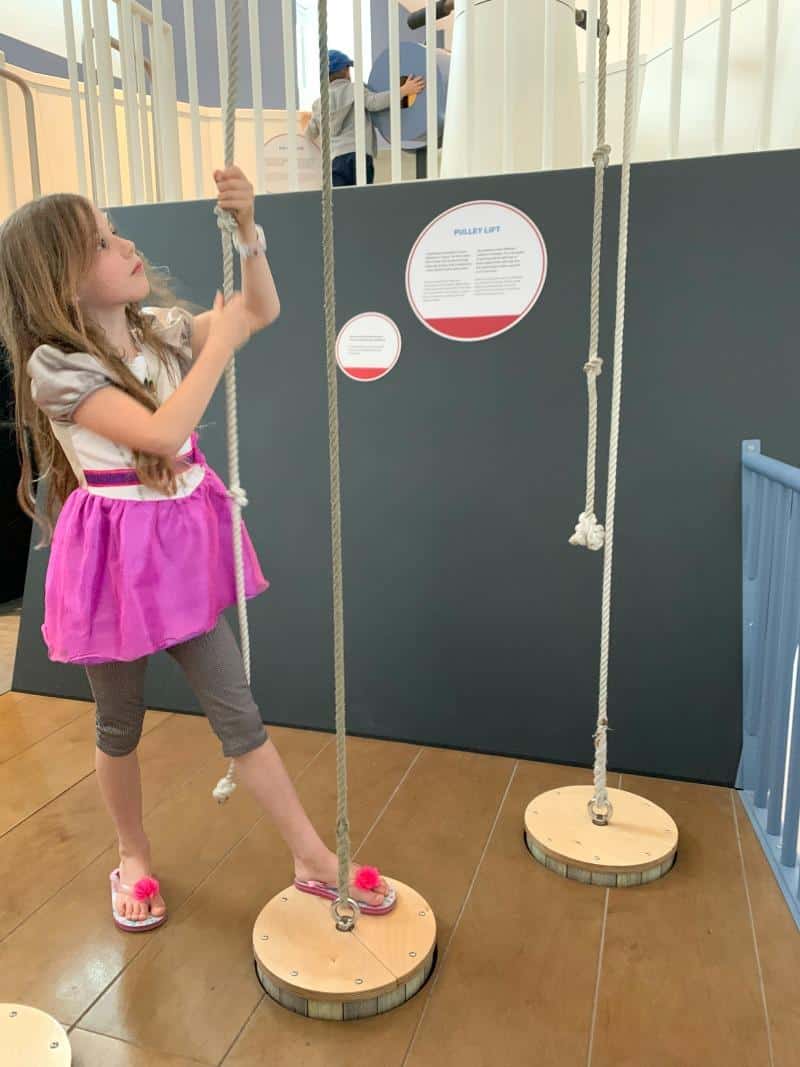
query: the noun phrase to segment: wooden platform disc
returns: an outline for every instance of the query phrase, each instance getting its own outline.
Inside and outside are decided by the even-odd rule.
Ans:
[[[678,829],[673,819],[662,809],[648,800],[623,790],[609,789],[608,793],[613,809],[613,816],[608,826],[593,825],[587,806],[593,795],[592,786],[571,786],[548,791],[533,799],[525,812],[525,839],[529,850],[538,861],[559,875],[587,884],[611,887],[631,887],[654,881],[666,874],[674,864],[678,843]]]
[[[0,1064],[5,1067],[69,1067],[72,1061],[70,1044],[65,1030],[55,1019],[34,1007],[3,1002],[0,1006]]]
[[[258,916],[253,933],[256,973],[264,989],[273,999],[293,1011],[312,1018],[342,1021],[379,1015],[409,1000],[424,984],[433,969],[436,944],[436,919],[427,901],[412,888],[389,877],[398,894],[395,910],[384,916],[359,916],[353,933],[337,932],[329,901],[297,890],[293,885],[270,900]]]

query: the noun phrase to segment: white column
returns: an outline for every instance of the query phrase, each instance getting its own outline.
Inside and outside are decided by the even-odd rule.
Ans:
[[[671,81],[669,122],[670,138],[670,154],[673,158],[678,156],[679,152],[682,87],[686,14],[686,0],[674,0],[673,25],[671,65]]]
[[[136,61],[136,77],[141,141],[142,145],[146,197],[148,202],[154,202],[158,197],[153,181],[153,162],[151,150],[151,143],[150,122],[148,112],[148,98],[143,46],[142,22],[138,16],[134,20],[132,29],[134,42],[134,50]]]
[[[356,181],[359,186],[366,184],[366,148],[364,75],[363,48],[363,37],[361,0],[353,0],[354,56],[354,113],[356,144]]]
[[[153,7],[153,17],[148,26],[150,49],[151,75],[151,117],[153,133],[153,152],[156,181],[156,197],[160,201],[166,198],[166,168],[164,156],[164,143],[166,135],[161,111],[162,105],[162,95],[163,73],[161,65],[161,31],[163,24],[160,0],[156,0]],[[158,11],[156,14],[156,4],[158,4]]]
[[[7,90],[7,82],[5,78],[0,78],[0,145],[2,149],[1,157],[5,161],[4,172],[4,179],[6,190],[6,202],[10,212],[16,209],[17,205],[14,166],[14,156],[11,135]],[[0,69],[5,68],[5,54],[0,50]]]
[[[137,106],[135,59],[134,53],[132,23],[133,17],[131,0],[120,0],[118,14],[123,99],[127,144],[128,169],[131,198],[134,203],[141,203],[144,199],[144,180]]]
[[[391,165],[391,177],[393,183],[402,181],[402,143],[401,120],[399,38],[399,13],[398,0],[388,0],[388,28],[391,106],[390,111]]]
[[[721,154],[724,147],[725,127],[730,51],[732,0],[721,0],[720,7],[717,59],[715,93],[714,126],[714,151]]]
[[[177,121],[177,107],[174,62],[174,47],[172,43],[171,28],[164,22],[162,0],[152,0],[152,22],[150,27],[151,59],[153,74],[152,106],[154,123],[154,143],[159,198],[167,200],[178,200],[182,198]]]
[[[513,68],[511,63],[513,26],[509,10],[511,0],[502,0],[503,37],[502,58],[502,76],[503,80],[502,107],[502,173],[511,173],[514,169],[514,105],[515,97],[513,79]]]
[[[555,44],[555,16],[554,5],[557,0],[545,0],[543,76],[543,110],[542,133],[542,169],[552,169],[554,164],[555,116],[556,55]]]
[[[63,0],[63,4],[68,70],[70,85],[74,143],[80,192],[83,196],[88,196],[88,189],[83,132],[77,57],[72,0]]]
[[[228,52],[226,22],[226,0],[215,0],[216,32],[220,99],[221,110],[224,115],[227,97],[228,65]]]
[[[109,26],[106,0],[93,0],[94,20],[94,37],[97,67],[108,202],[113,205],[122,204],[122,195],[118,137]]]
[[[94,57],[94,44],[90,0],[82,0],[84,85],[87,113],[87,123],[90,151],[90,166],[94,199],[99,205],[107,204],[103,150],[98,111],[96,75]]]
[[[194,0],[183,0],[188,89],[191,121],[195,196],[199,199],[203,197],[202,144],[200,123],[196,44],[194,14]]]
[[[597,57],[598,35],[598,0],[587,0],[586,31],[584,101],[583,152],[584,163],[592,163],[596,125],[597,91]]]
[[[166,135],[165,154],[167,181],[166,198],[174,201],[183,200],[183,195],[177,100],[177,86],[175,66],[175,52],[172,28],[168,23],[163,23],[162,51],[164,70],[163,98],[162,103]]]
[[[765,46],[763,68],[762,94],[761,111],[759,129],[759,148],[763,150],[771,147],[774,91],[777,48],[779,0],[766,0]]]
[[[282,25],[284,68],[288,145],[288,190],[293,191],[298,188],[297,123],[297,100],[294,13],[292,0],[282,0]]]
[[[463,17],[464,21],[464,31],[463,35],[466,79],[467,100],[466,104],[468,117],[465,132],[465,176],[470,176],[475,169],[474,134],[473,136],[475,109],[475,40],[473,0],[465,0]]]
[[[256,194],[266,192],[264,143],[263,99],[259,15],[258,6],[259,0],[249,0],[249,26],[252,96],[253,100],[254,132],[256,162],[255,185]]]
[[[436,54],[436,40],[437,34],[435,12],[436,0],[426,0],[426,50],[427,148],[426,171],[428,179],[438,178],[439,149],[438,144],[439,137],[438,124],[438,88]]]

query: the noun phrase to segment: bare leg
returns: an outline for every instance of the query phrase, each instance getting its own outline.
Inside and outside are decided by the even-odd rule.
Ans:
[[[147,657],[132,662],[112,662],[88,667],[87,673],[97,707],[97,743],[95,763],[99,788],[117,831],[120,860],[120,881],[133,886],[140,878],[151,876],[150,846],[143,827],[141,779],[136,747],[140,738],[145,711],[143,694]],[[163,915],[166,909],[162,898],[158,895],[149,901],[139,901],[124,892],[115,896],[115,909],[124,918],[139,920],[146,918],[149,911],[155,916]]]
[[[136,750],[124,756],[109,756],[97,748],[95,764],[98,782],[103,798],[114,823],[118,837],[120,861],[120,881],[132,885],[141,878],[151,876],[150,844],[143,828],[141,780],[140,769]],[[136,920],[145,919],[149,913],[159,917],[165,913],[166,907],[162,896],[156,896],[149,901],[138,901],[126,894],[117,894],[115,907],[121,916]]]
[[[270,816],[293,855],[296,874],[300,879],[336,883],[338,875],[337,859],[319,837],[303,808],[283,763],[273,743],[266,736],[259,711],[246,678],[240,650],[227,622],[221,616],[213,631],[167,650],[181,667],[226,752],[243,754],[235,756],[239,779],[254,793],[258,802]],[[380,905],[388,889],[384,882],[378,893],[351,889],[351,896],[370,904]]]
[[[305,880],[314,880],[335,884],[338,876],[337,856],[326,847],[306,814],[281,758],[272,742],[268,741],[261,746],[235,759],[237,776],[254,794],[261,805],[270,816],[293,855],[296,877]],[[351,887],[351,895],[369,904],[380,905],[389,887],[383,882],[380,893],[372,893]]]

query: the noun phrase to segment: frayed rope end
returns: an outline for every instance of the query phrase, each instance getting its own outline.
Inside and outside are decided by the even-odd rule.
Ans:
[[[211,795],[221,804],[225,803],[237,788],[236,783],[226,776],[219,781]]]

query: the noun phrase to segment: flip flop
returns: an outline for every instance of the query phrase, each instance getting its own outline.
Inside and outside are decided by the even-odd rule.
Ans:
[[[332,901],[336,901],[339,895],[337,886],[316,881],[306,881],[295,878],[294,885],[299,891],[319,896]],[[396,904],[397,898],[395,889],[391,885],[382,905],[372,905],[359,901],[355,901],[361,913],[365,915],[379,916],[387,914],[393,910]],[[353,882],[354,887],[367,891],[375,891],[380,883],[381,876],[377,868],[363,867],[358,870]]]
[[[110,875],[112,902],[112,916],[116,926],[121,930],[127,932],[149,932],[164,924],[167,918],[167,913],[161,916],[148,915],[144,920],[134,920],[121,916],[117,911],[115,905],[115,894],[123,892],[141,901],[149,900],[159,894],[160,890],[159,882],[153,878],[143,878],[139,880],[132,886],[122,883],[120,879],[120,869],[115,869]]]

